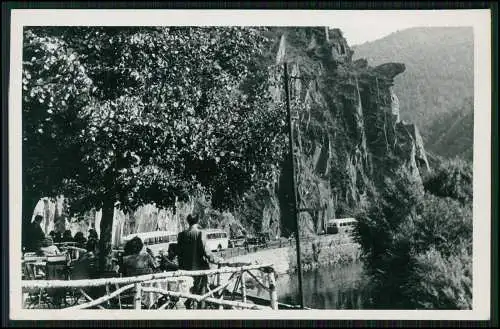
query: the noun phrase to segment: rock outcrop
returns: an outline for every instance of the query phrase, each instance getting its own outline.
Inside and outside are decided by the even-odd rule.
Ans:
[[[403,63],[386,63],[373,68],[363,59],[352,62],[353,53],[339,29],[313,28],[275,28],[276,39],[274,52],[278,53],[281,61],[287,61],[290,68],[293,127],[296,168],[298,203],[300,209],[299,224],[303,233],[318,233],[322,231],[327,219],[345,215],[345,208],[362,207],[387,176],[403,166],[417,178],[429,168],[421,137],[415,125],[399,122],[399,102],[392,88],[396,76],[406,70]],[[282,214],[282,224],[291,230],[294,226],[288,219],[290,214]],[[281,181],[291,180],[290,168],[283,168]],[[275,94],[275,101],[283,100],[283,92]]]

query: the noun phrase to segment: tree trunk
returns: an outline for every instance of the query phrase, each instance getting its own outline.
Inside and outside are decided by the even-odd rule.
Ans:
[[[102,211],[102,216],[100,224],[99,254],[99,268],[101,272],[105,271],[107,268],[108,255],[109,256],[111,252],[111,242],[113,225],[114,205],[114,201],[111,199],[104,200]]]
[[[51,231],[48,230],[54,227],[52,226],[51,228],[50,224],[51,220],[52,219],[54,223],[55,218],[55,214],[54,213],[54,218],[52,218],[50,209],[51,207],[51,199],[49,198],[45,198],[43,199],[44,209],[43,214],[44,218],[42,226],[43,231],[47,234]],[[57,201],[55,205],[56,207],[56,213],[57,211]]]
[[[55,198],[55,209],[53,223],[53,229],[55,232],[59,232],[63,233],[66,229],[66,215],[64,209],[64,196],[59,196]]]

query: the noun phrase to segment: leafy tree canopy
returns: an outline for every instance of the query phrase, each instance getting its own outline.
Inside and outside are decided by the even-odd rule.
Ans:
[[[473,170],[472,165],[470,162],[456,158],[457,159],[443,161],[438,169],[425,178],[424,186],[427,191],[437,196],[444,197],[449,197],[457,200],[464,204],[472,203],[473,197]]]
[[[279,103],[270,101],[270,85],[277,82],[270,77],[266,50],[272,42],[256,29],[233,27],[225,28],[161,27],[34,27],[24,30],[23,77],[23,211],[26,216],[40,197],[62,194],[69,198],[72,212],[81,212],[92,208],[103,209],[101,224],[101,269],[109,252],[114,205],[128,211],[151,202],[160,207],[174,206],[176,199],[185,199],[195,190],[211,194],[214,207],[225,209],[232,208],[247,190],[261,186],[272,176],[281,162],[286,144],[284,107]]]
[[[267,67],[257,63],[269,41],[256,30],[239,28],[139,28],[70,27],[66,28],[30,28],[25,31],[23,73],[23,97],[26,187],[38,196],[62,193],[72,198],[74,209],[98,208],[103,199],[113,199],[126,208],[152,201],[161,206],[168,206],[197,186],[207,189],[222,204],[227,204],[256,182],[262,179],[279,164],[285,140],[283,107],[269,103]]]
[[[462,309],[471,307],[472,293],[471,261],[472,257],[472,194],[464,193],[471,187],[471,183],[467,163],[447,163],[429,178],[432,182],[431,186],[426,185],[427,193],[422,193],[422,186],[405,170],[398,170],[393,179],[387,179],[383,190],[379,195],[375,195],[370,208],[354,216],[360,220],[354,236],[364,250],[365,266],[373,281],[375,294],[374,307],[381,308],[399,308]]]

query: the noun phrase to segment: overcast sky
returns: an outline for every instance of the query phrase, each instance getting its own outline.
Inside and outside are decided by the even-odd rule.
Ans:
[[[331,26],[333,28],[340,28],[343,32],[350,46],[382,38],[394,32],[412,27],[427,26],[470,26],[474,23],[469,19],[462,19],[456,12],[442,11],[417,11],[369,11],[358,12],[354,16],[347,11],[345,12],[335,13],[334,22]]]

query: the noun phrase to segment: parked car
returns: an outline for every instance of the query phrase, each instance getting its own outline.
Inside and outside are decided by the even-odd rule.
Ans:
[[[327,232],[325,233],[330,234],[337,234],[339,231],[337,226],[336,225],[332,225],[327,227]]]
[[[232,238],[232,239],[229,240],[229,248],[242,247],[245,245],[246,237],[243,235]]]
[[[258,234],[250,236],[247,236],[245,243],[245,246],[252,245],[266,245],[266,247],[271,239],[271,238],[269,233],[258,233]]]
[[[332,219],[327,222],[327,233],[331,234],[344,233],[348,233],[352,232],[352,231],[357,224],[357,220],[354,218],[342,218],[338,219]]]
[[[265,233],[259,233],[258,236],[259,242],[262,244],[266,244],[270,242],[272,237],[271,233],[267,232]]]
[[[205,236],[205,240],[208,248],[212,251],[219,251],[227,249],[229,246],[229,242],[228,233],[223,230],[219,229],[204,229],[206,230],[202,230],[202,234]]]
[[[245,237],[244,245],[245,247],[251,245],[256,245],[258,244],[258,240],[257,236],[251,235],[247,235],[246,239]]]

